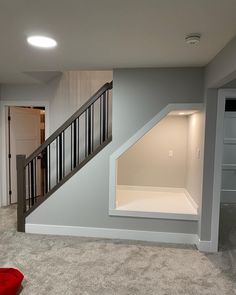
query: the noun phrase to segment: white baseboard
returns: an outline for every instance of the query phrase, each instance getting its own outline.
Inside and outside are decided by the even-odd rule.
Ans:
[[[193,207],[197,210],[197,211],[199,215],[199,208],[197,204],[190,194],[187,189],[184,189],[184,191],[188,199]]]
[[[147,186],[143,186],[125,185],[118,185],[115,187],[119,190],[127,190],[134,191],[138,190],[139,191],[141,190],[146,191],[163,192],[171,192],[180,193],[184,192],[185,194],[185,190],[184,188],[172,187],[161,187]]]
[[[38,224],[31,224],[27,223],[25,229],[26,233],[41,234],[72,236],[91,237],[113,239],[136,240],[142,241],[146,241],[166,243],[187,244],[196,245],[196,241],[198,240],[198,236],[195,234],[175,233],[169,232],[142,231],[136,230],[119,229],[103,228],[87,227],[73,226],[50,225]]]
[[[204,252],[217,252],[217,249],[214,248],[213,245],[212,241],[205,241],[198,239],[196,243],[196,245],[199,251]]]

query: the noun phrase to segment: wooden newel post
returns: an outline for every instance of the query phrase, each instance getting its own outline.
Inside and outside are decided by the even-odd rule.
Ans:
[[[25,232],[25,221],[26,203],[26,187],[25,168],[25,162],[26,156],[24,155],[17,155],[16,159],[17,173],[17,231],[21,232]]]

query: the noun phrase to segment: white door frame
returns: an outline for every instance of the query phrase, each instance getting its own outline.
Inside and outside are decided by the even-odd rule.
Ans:
[[[236,89],[220,89],[218,92],[217,113],[216,130],[215,149],[214,170],[213,193],[212,213],[211,226],[211,231],[212,251],[216,252],[218,251],[219,233],[219,223],[220,213],[221,191],[222,169],[223,153],[224,131],[224,124],[225,106],[225,102],[227,98],[236,98]]]
[[[40,107],[44,107],[45,109],[45,138],[49,137],[49,102],[47,101],[20,101],[12,100],[10,101],[0,101],[0,115],[1,119],[0,126],[0,139],[1,137],[0,146],[1,144],[0,149],[1,150],[0,157],[0,166],[1,164],[0,173],[0,207],[9,205],[8,192],[8,177],[7,168],[8,170],[7,157],[8,152],[7,149],[7,123],[8,125],[7,118],[7,108],[5,107],[12,106],[26,106]]]

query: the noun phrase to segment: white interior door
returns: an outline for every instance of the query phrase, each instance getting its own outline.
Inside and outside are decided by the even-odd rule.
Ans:
[[[11,187],[12,194],[11,197],[11,203],[17,203],[17,184],[16,159],[16,155],[20,154],[24,154],[28,157],[40,144],[40,110],[27,108],[15,107],[10,107],[10,118],[11,116],[10,125],[10,145],[11,163],[10,161]],[[40,183],[40,180],[37,182]]]
[[[223,158],[222,169],[221,196],[221,203],[236,203],[236,112],[232,112],[225,112],[224,121],[224,135]]]

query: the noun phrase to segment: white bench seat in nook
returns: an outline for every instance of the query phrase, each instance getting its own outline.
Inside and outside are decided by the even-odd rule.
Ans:
[[[116,194],[116,209],[117,215],[123,214],[127,216],[145,217],[156,218],[172,218],[177,219],[198,220],[198,213],[197,206],[187,191],[183,188],[168,188],[129,186],[122,185],[117,187]]]

